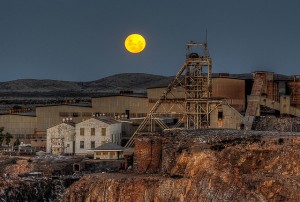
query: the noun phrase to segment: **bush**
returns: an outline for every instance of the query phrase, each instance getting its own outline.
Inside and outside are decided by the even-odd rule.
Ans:
[[[283,138],[279,138],[278,140],[278,144],[282,145],[284,143],[284,139]]]
[[[221,144],[215,144],[217,145],[213,145],[209,148],[212,150],[217,151],[221,151],[226,148],[225,147],[225,146]]]

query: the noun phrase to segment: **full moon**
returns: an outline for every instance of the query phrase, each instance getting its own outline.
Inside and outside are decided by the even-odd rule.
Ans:
[[[143,36],[139,34],[130,34],[126,39],[124,43],[126,50],[132,53],[139,53],[144,50],[144,49],[146,46],[146,42]]]

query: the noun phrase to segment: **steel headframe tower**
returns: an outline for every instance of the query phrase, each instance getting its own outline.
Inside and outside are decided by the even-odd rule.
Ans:
[[[208,50],[207,43],[203,43],[187,42],[187,52],[185,66],[185,99],[186,121],[186,128],[190,128],[197,129],[209,126],[210,100],[212,93],[212,62]],[[201,47],[204,53],[200,55],[194,50]]]
[[[126,147],[130,147],[133,145],[135,136],[139,133],[144,132],[155,132],[158,127],[163,130],[169,128],[169,125],[165,123],[161,117],[172,117],[177,116],[178,120],[176,124],[171,126],[174,128],[183,127],[187,129],[196,129],[209,127],[209,115],[211,111],[210,107],[212,92],[212,61],[209,55],[207,43],[198,43],[191,41],[186,44],[186,59],[184,64],[178,72],[173,80],[164,91],[160,98],[154,105],[133,135],[125,146]],[[180,89],[184,91],[184,97],[181,97],[176,94],[176,89]],[[174,115],[174,108],[178,108]]]

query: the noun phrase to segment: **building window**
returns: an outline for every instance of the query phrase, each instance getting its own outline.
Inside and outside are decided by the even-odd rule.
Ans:
[[[84,136],[84,128],[80,128],[80,135],[83,136]]]
[[[102,155],[108,155],[108,152],[102,152]]]
[[[223,119],[223,111],[218,111],[218,118],[219,120]]]
[[[124,118],[129,119],[130,117],[130,111],[129,110],[125,110],[125,113],[126,117]]]
[[[102,128],[102,136],[106,136],[106,128]]]
[[[67,112],[59,112],[59,116],[62,117],[69,117],[69,113]]]
[[[80,141],[80,148],[83,149],[84,147],[84,141]]]
[[[95,128],[91,128],[91,136],[95,136]]]
[[[90,112],[83,112],[82,115],[82,117],[91,117],[92,115],[92,113]]]
[[[95,141],[91,141],[91,149],[94,149],[95,147]]]
[[[77,112],[73,112],[72,116],[75,117],[79,117],[79,113]]]

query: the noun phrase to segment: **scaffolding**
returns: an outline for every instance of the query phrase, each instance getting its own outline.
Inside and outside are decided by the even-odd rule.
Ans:
[[[207,43],[198,43],[191,41],[186,44],[186,57],[184,65],[180,69],[173,80],[164,91],[160,98],[156,102],[145,118],[139,126],[128,142],[125,147],[130,147],[133,145],[135,136],[142,132],[158,132],[161,130],[172,128],[181,128],[192,129],[207,128],[210,124],[209,115],[212,110],[211,107],[211,103],[220,102],[211,98],[212,94],[212,61],[209,55],[208,47]],[[176,123],[170,125],[164,121],[166,117],[176,118]],[[184,96],[178,96],[177,91],[184,91]],[[176,112],[172,111],[173,108],[177,108]]]

